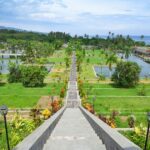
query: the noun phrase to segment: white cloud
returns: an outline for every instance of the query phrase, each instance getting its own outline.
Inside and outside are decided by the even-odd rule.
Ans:
[[[75,32],[82,33],[82,32],[86,33],[108,32],[109,30],[113,30],[116,32],[127,32],[138,31],[142,31],[141,28],[143,25],[143,31],[148,30],[148,26],[150,26],[150,2],[147,0],[88,0],[10,0],[8,1],[4,0],[0,0],[0,19],[1,17],[0,26],[2,23],[2,19],[5,23],[10,22],[13,26],[19,24],[27,28],[31,27],[31,29],[37,25],[39,30],[43,30],[43,28],[49,30],[59,30],[71,32]],[[150,31],[149,32],[150,35]]]

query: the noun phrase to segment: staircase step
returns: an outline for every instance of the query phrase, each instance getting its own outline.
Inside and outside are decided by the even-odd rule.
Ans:
[[[65,111],[54,129],[44,146],[43,150],[92,150],[106,150],[106,148],[89,123],[82,113],[80,109],[78,108],[80,104],[80,100],[79,91],[77,90],[77,86],[76,77],[77,79],[76,70],[76,60],[75,53],[72,58],[72,66],[70,76],[70,80],[68,84],[67,99],[67,107]]]
[[[67,108],[64,113],[60,120],[56,126],[44,147],[44,150],[53,149],[51,150],[56,150],[60,148],[66,150],[106,150],[105,146],[96,134],[91,126],[82,113],[79,108]]]

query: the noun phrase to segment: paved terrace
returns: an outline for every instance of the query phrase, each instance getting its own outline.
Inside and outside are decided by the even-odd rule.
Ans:
[[[77,86],[76,57],[74,52],[72,59],[72,63],[70,76],[70,80],[68,84],[68,89],[65,104],[65,106],[59,111],[49,119],[45,121],[42,125],[26,138],[20,144],[16,146],[15,150],[72,150],[140,150],[140,148],[120,134],[115,130],[111,128],[99,119],[89,112],[82,107],[80,102],[80,98]]]

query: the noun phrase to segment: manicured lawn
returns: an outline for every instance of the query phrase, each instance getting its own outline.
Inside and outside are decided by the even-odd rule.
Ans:
[[[55,51],[53,55],[53,56],[48,57],[49,62],[59,63],[62,62],[63,64],[64,60],[65,56],[66,58],[65,50],[58,50],[60,51]]]
[[[47,86],[36,88],[26,88],[22,86],[23,85],[19,83],[15,84],[17,83],[13,84],[7,84],[0,86],[0,105],[4,104],[8,106],[10,108],[29,108],[35,106],[37,102],[41,96],[49,95],[53,94],[54,95],[59,95],[61,89],[63,85],[62,83],[52,83],[45,85]],[[52,90],[53,89],[55,90]]]
[[[145,84],[147,98],[146,96],[138,96],[138,93],[139,89],[144,85],[139,85],[135,88],[128,88],[130,89],[124,88],[116,88],[110,84],[90,84],[86,83],[85,85],[84,83],[84,89],[88,94],[88,101],[91,103],[93,103],[92,99],[95,95],[96,97],[96,99],[94,103],[95,109],[95,111],[99,114],[110,115],[114,110],[119,112],[120,116],[127,116],[133,114],[135,115],[137,119],[137,123],[140,124],[142,121],[145,125],[146,123],[146,112],[149,111],[150,111],[150,84]]]
[[[64,63],[60,64],[55,64],[51,71],[47,76],[45,79],[45,82],[48,83],[49,83],[49,81],[55,82],[59,81],[60,82],[64,82],[64,80],[68,79],[70,72],[69,68],[66,69],[66,67]]]
[[[53,82],[57,82],[59,79],[59,82],[62,82],[68,78],[70,73],[70,67],[68,68],[66,68],[65,61],[66,53],[65,55],[65,50],[58,50],[60,51],[55,51],[55,54],[54,52],[53,56],[48,57],[49,62],[51,62],[55,63],[51,71],[47,76],[45,79],[46,84],[47,83],[50,83],[51,81]],[[70,65],[71,63],[71,56],[70,58]]]
[[[52,57],[48,58],[49,62],[60,63],[60,62],[64,62],[64,58],[61,58]]]
[[[121,97],[127,96],[125,97],[139,96],[138,93],[139,91],[142,87],[143,86],[145,87],[146,95],[146,96],[150,96],[150,84],[139,84],[137,87],[133,88],[118,88],[113,86],[113,84],[84,84],[85,91],[90,91],[89,94],[90,95],[96,95],[97,97],[104,96],[110,97],[113,96],[123,96]]]
[[[93,66],[90,64],[84,64],[83,62],[82,66],[82,70],[80,76],[81,79],[84,80],[91,80],[96,79],[96,77],[93,70]]]

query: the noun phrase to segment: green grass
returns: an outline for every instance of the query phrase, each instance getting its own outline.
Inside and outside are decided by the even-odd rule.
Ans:
[[[8,106],[10,108],[29,108],[35,106],[37,102],[41,96],[49,95],[51,94],[55,95],[59,95],[60,91],[60,90],[63,85],[62,83],[52,83],[45,85],[47,86],[36,88],[26,88],[22,86],[23,85],[19,83],[15,83],[13,84],[9,84],[1,85],[0,88],[0,105],[4,104]],[[54,93],[51,92],[55,91],[54,92]],[[53,89],[55,90],[52,90]]]
[[[64,61],[65,56],[66,58],[65,50],[58,50],[60,51],[55,51],[52,57],[51,55],[48,59],[49,62],[59,63],[63,63]]]
[[[105,96],[109,97],[113,96],[117,97],[116,96],[120,97],[118,96],[124,97],[124,96],[128,97],[137,96],[137,97],[139,96],[138,93],[141,88],[142,88],[143,84],[139,84],[137,87],[133,88],[118,88],[113,86],[113,84],[84,84],[85,91],[89,91],[90,89],[90,93],[88,94],[93,95],[97,95],[97,97]],[[150,96],[150,84],[146,84],[145,83],[144,88],[145,86],[146,96]]]
[[[96,99],[94,103],[95,109],[95,111],[99,114],[110,115],[112,112],[114,110],[119,112],[120,116],[127,116],[133,114],[135,115],[137,119],[137,122],[139,125],[142,121],[145,125],[146,123],[146,112],[149,111],[150,111],[150,97],[147,96],[150,96],[150,84],[146,84],[145,87],[146,87],[146,91],[147,97],[145,96],[138,96],[138,91],[143,85],[141,84],[139,85],[135,88],[128,88],[130,89],[124,88],[117,88],[110,84],[90,84],[86,83],[85,85],[84,83],[84,91],[87,92],[88,92],[88,101],[91,103],[93,103],[92,99],[95,95],[96,97]],[[119,126],[123,127],[125,125],[121,124]]]
[[[1,150],[6,150],[6,139],[4,129],[4,124],[0,119],[0,146]]]
[[[131,141],[138,145],[140,147],[142,148],[140,149],[144,149],[145,143],[145,135],[141,135],[143,136],[137,134],[133,131],[120,131],[120,133],[124,135],[126,137]],[[147,149],[148,150],[150,150],[150,144],[148,140]]]
[[[63,63],[65,61],[64,58],[59,58],[53,57],[55,58],[52,57],[48,58],[49,63],[50,62],[59,63]]]

